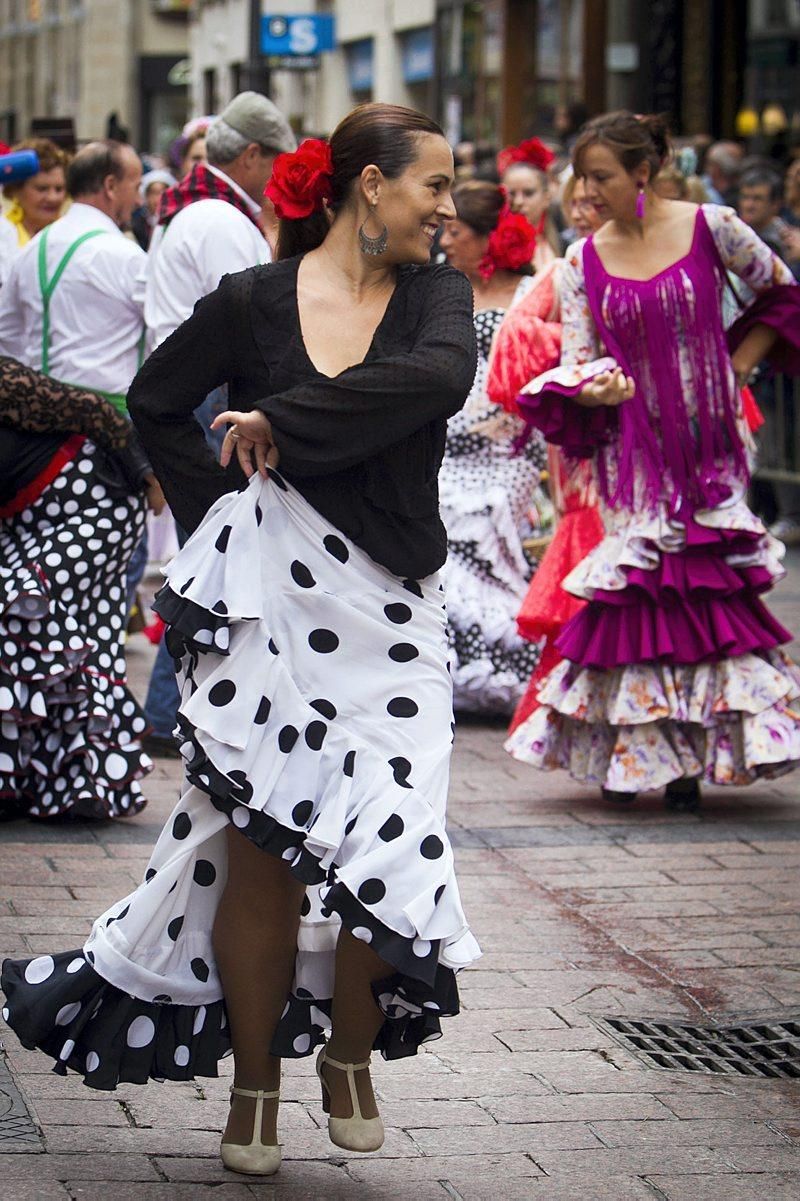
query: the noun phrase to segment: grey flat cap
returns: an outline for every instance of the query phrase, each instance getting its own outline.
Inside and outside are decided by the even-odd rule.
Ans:
[[[251,91],[245,91],[235,96],[219,115],[219,119],[246,138],[263,146],[281,152],[293,152],[296,148],[296,139],[287,121],[276,105],[264,95]]]

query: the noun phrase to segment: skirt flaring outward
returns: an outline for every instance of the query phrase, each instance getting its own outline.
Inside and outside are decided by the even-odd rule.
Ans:
[[[692,776],[713,784],[743,785],[788,771],[800,762],[800,671],[779,647],[792,638],[759,598],[784,574],[779,561],[783,549],[734,493],[725,505],[677,521],[658,515],[621,521],[564,581],[564,588],[589,602],[565,627],[555,646],[565,658],[539,686],[540,708],[513,731],[505,746],[515,758],[546,770],[563,768],[580,781],[627,793],[652,789]]]
[[[124,650],[127,564],[145,529],[145,498],[111,486],[98,466],[106,458],[87,440],[36,500],[17,514],[0,520],[0,812],[5,817],[104,819],[132,816],[145,806],[138,781],[153,767],[138,741],[148,724],[127,686]]]
[[[180,665],[181,701],[179,720],[188,785],[156,845],[141,886],[97,920],[84,950],[3,965],[8,1019],[26,1047],[40,1047],[95,1088],[113,1089],[117,1082],[217,1074],[217,1060],[230,1049],[222,990],[210,943],[214,917],[226,876],[226,828],[230,823],[306,883],[293,985],[272,1045],[276,1056],[304,1056],[322,1042],[329,1023],[336,939],[342,924],[386,960],[392,972],[373,988],[385,1020],[375,1045],[388,1059],[413,1054],[422,1042],[440,1036],[440,1016],[459,1012],[455,973],[480,954],[462,911],[444,819],[452,736],[451,688],[446,669],[446,620],[439,577],[401,582],[329,526],[276,472],[265,481],[256,476],[242,493],[222,497],[169,568],[156,608],[170,625],[168,647]]]

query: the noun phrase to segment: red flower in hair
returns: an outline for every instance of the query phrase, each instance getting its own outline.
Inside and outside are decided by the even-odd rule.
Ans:
[[[323,201],[332,200],[331,179],[333,167],[329,143],[319,139],[306,139],[295,152],[279,154],[275,159],[272,174],[264,193],[272,202],[278,217],[282,219],[301,219],[322,208]]]
[[[509,167],[516,163],[528,164],[545,173],[555,159],[555,155],[537,136],[523,141],[517,145],[507,147],[499,152],[497,159],[497,165],[498,173],[502,176]]]
[[[501,212],[496,226],[489,236],[487,251],[479,265],[479,272],[484,279],[489,279],[496,270],[505,270],[518,271],[523,267],[531,263],[536,245],[536,231],[529,221],[520,213],[514,213],[506,205]]]

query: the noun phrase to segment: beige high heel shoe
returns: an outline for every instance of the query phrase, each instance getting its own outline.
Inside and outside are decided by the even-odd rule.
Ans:
[[[261,1126],[264,1100],[278,1099],[280,1091],[249,1090],[231,1086],[231,1094],[256,1099],[252,1141],[247,1145],[221,1142],[220,1153],[225,1168],[241,1173],[259,1175],[272,1175],[279,1169],[281,1162],[281,1145],[266,1145],[261,1142]]]
[[[354,1076],[355,1072],[369,1067],[370,1059],[363,1063],[343,1063],[328,1057],[324,1044],[320,1049],[316,1064],[316,1070],[322,1086],[322,1099],[324,1111],[329,1114],[328,1123],[329,1137],[334,1144],[344,1149],[360,1152],[367,1152],[379,1149],[384,1141],[384,1128],[381,1116],[365,1119],[362,1115]],[[346,1073],[353,1113],[350,1118],[338,1118],[330,1115],[330,1089],[322,1073],[322,1068],[325,1063]]]

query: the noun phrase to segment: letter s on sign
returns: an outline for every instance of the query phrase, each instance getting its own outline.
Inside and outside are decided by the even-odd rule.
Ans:
[[[314,21],[308,18],[297,18],[289,20],[289,42],[291,54],[306,55],[312,54],[316,51],[318,40]]]

